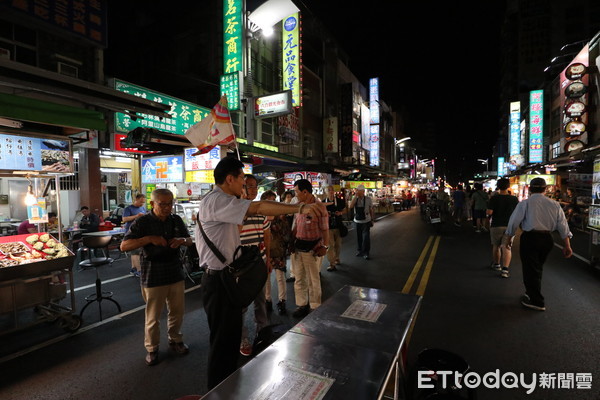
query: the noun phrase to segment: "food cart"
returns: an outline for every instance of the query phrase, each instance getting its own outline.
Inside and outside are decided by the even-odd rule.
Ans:
[[[20,175],[30,182],[24,199],[19,197],[9,200],[27,209],[27,220],[36,226],[37,232],[18,235],[4,235],[0,237],[0,335],[19,330],[44,322],[60,321],[61,326],[68,331],[75,331],[81,327],[81,319],[75,313],[75,300],[73,274],[74,254],[62,243],[63,235],[62,225],[58,223],[58,237],[53,236],[44,230],[48,221],[45,199],[53,181],[57,191],[60,187],[59,177],[72,172],[72,143],[69,139],[46,136],[36,137],[15,134],[0,134],[0,177],[14,178]],[[60,222],[60,196],[56,196],[56,210]],[[70,289],[70,306],[61,302],[67,298],[67,284]]]

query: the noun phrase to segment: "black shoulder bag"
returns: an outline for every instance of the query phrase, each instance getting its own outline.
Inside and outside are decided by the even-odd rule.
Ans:
[[[232,304],[244,308],[250,305],[256,298],[265,285],[267,278],[267,268],[258,246],[238,246],[234,253],[233,260],[230,264],[227,264],[226,259],[207,236],[199,219],[197,222],[205,242],[214,254],[225,266],[225,267],[220,275],[222,283]]]

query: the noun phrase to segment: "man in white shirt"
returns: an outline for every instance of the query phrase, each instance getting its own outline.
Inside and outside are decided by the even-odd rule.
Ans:
[[[545,311],[545,304],[541,289],[543,265],[554,244],[551,232],[558,231],[564,242],[563,253],[566,259],[571,257],[573,253],[570,244],[571,233],[563,211],[559,203],[545,196],[546,184],[544,178],[535,178],[530,181],[529,189],[531,194],[529,198],[519,203],[511,215],[505,235],[505,246],[510,250],[519,224],[523,230],[520,241],[520,255],[523,271],[523,277],[526,293],[521,302],[522,306],[539,311]]]
[[[242,331],[242,308],[234,304],[229,298],[220,276],[225,266],[207,245],[199,229],[201,223],[207,236],[226,259],[227,263],[232,263],[235,249],[241,244],[238,225],[242,225],[245,216],[256,215],[272,216],[297,213],[308,214],[317,217],[327,215],[326,203],[320,203],[293,205],[270,201],[252,201],[241,198],[244,181],[243,163],[234,158],[226,157],[220,161],[214,170],[215,187],[200,203],[195,234],[195,242],[198,250],[200,266],[206,268],[202,279],[203,303],[210,331],[210,346],[208,360],[208,390],[212,389],[228,376],[236,370]]]

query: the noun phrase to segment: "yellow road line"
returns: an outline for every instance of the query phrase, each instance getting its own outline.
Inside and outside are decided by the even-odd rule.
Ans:
[[[427,265],[425,269],[418,288],[416,294],[420,296],[424,294],[428,281],[430,274],[434,261],[438,248],[441,237],[437,235],[437,237],[428,260]]]
[[[421,253],[419,258],[412,271],[402,291],[403,294],[409,294],[410,291],[417,276],[422,265],[431,243],[433,239],[433,236],[430,236],[424,248]]]

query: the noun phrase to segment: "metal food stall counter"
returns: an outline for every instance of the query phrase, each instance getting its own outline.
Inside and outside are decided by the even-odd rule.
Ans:
[[[68,331],[75,331],[81,327],[81,319],[75,314],[75,300],[72,268],[74,259],[73,253],[49,234],[43,233],[0,237],[0,334],[17,331],[42,322],[51,322],[60,319],[61,326]],[[67,297],[67,281],[70,288],[70,307],[59,303]],[[33,308],[35,314],[21,312]]]

